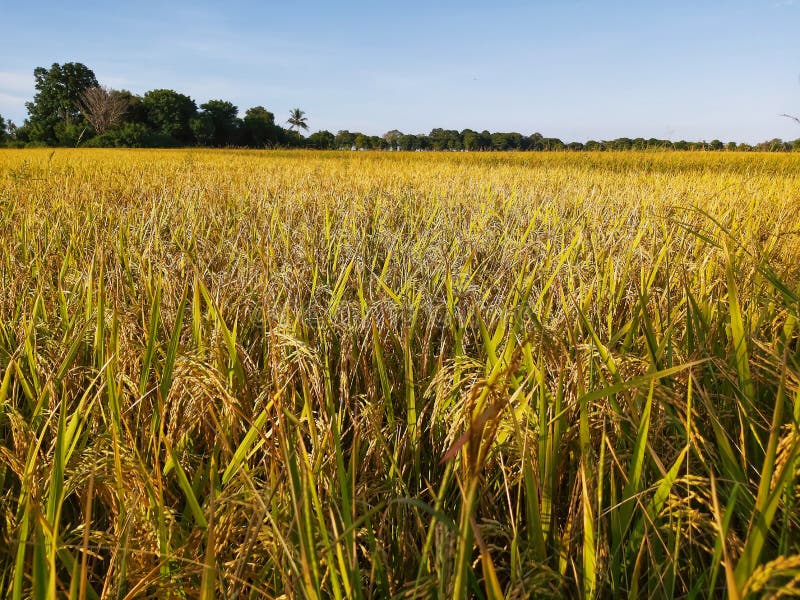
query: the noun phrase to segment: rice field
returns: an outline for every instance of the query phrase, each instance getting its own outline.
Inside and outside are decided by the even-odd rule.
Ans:
[[[433,154],[321,152],[73,150],[0,151],[0,596],[11,598],[528,598],[748,598],[800,594],[800,154],[648,153]]]

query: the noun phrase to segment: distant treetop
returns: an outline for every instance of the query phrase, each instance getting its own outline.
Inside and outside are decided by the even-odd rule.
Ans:
[[[53,63],[50,68],[38,67],[33,70],[36,93],[32,101],[26,103],[28,117],[20,127],[0,117],[0,145],[19,147],[28,146],[167,147],[186,146],[272,148],[281,147],[305,147],[317,149],[411,151],[623,151],[666,150],[747,151],[800,151],[800,139],[791,142],[775,139],[753,145],[717,140],[695,142],[623,137],[612,140],[577,142],[565,142],[555,137],[546,137],[538,132],[527,135],[516,132],[490,132],[486,130],[433,128],[429,133],[405,133],[395,128],[380,136],[342,130],[334,134],[325,130],[303,137],[300,132],[309,130],[308,115],[299,108],[292,109],[287,120],[288,129],[276,124],[274,114],[263,106],[249,107],[241,118],[238,107],[226,100],[214,99],[199,105],[190,97],[171,89],[153,89],[140,96],[126,90],[114,90],[100,85],[93,71],[82,63],[68,62],[63,64]]]

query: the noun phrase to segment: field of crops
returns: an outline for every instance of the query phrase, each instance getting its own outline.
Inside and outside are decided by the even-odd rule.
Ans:
[[[800,155],[672,153],[478,154],[34,150],[0,152],[0,596],[14,598],[174,598],[597,597],[758,597],[800,589]]]

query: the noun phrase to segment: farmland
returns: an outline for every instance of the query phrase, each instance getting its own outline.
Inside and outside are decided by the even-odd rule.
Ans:
[[[800,154],[666,152],[507,154],[44,149],[0,152],[0,595],[13,598],[182,597],[579,597],[755,597],[800,588]]]

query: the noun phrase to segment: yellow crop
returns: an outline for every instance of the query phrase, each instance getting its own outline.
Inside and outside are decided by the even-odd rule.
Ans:
[[[0,594],[11,598],[192,597],[658,597],[780,594],[797,588],[800,547],[800,347],[800,154],[644,153],[431,154],[322,152],[33,150],[0,152]]]

